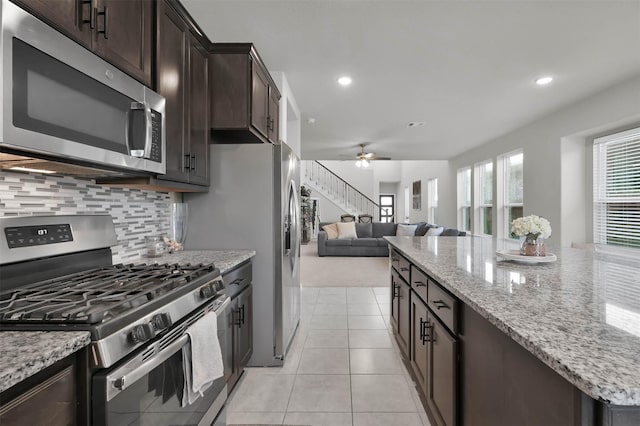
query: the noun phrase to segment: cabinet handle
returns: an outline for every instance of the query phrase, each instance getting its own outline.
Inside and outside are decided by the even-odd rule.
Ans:
[[[184,169],[188,172],[191,168],[191,157],[189,153],[185,154],[184,155]]]
[[[402,267],[401,267],[400,270],[401,271],[405,272],[410,270],[408,269],[410,268]]]
[[[443,308],[448,309],[452,309],[442,300],[433,300],[430,302],[437,306],[435,307],[439,310]]]
[[[401,297],[399,295],[400,286],[394,283],[393,284],[393,292],[392,294],[393,298],[397,298]]]
[[[428,319],[424,324],[424,331],[422,343],[426,345],[426,342],[435,342],[435,337],[433,333],[433,326],[434,326]]]
[[[97,30],[98,34],[103,34],[104,39],[108,39],[108,7],[104,5],[104,8],[102,12],[98,12],[96,7],[94,13],[98,16],[103,16],[103,30]]]
[[[195,172],[196,170],[196,166],[197,162],[196,160],[196,156],[195,154],[191,154],[190,157],[190,170]]]
[[[426,284],[421,281],[414,281],[414,285],[415,283],[417,287],[426,287]]]
[[[244,325],[245,323],[245,305],[243,304],[241,308],[241,324]]]
[[[234,324],[237,326],[241,326],[242,324],[241,312],[241,308],[237,308],[235,311],[234,316]]]
[[[433,334],[431,331],[433,327],[433,325],[429,320],[423,321],[421,317],[420,320],[420,336],[421,342],[424,346],[426,342],[433,341],[434,341]]]
[[[95,13],[96,9],[92,6],[93,0],[80,0],[81,12],[81,24],[88,23],[90,27],[90,29],[94,29],[95,28],[95,24],[96,18]],[[84,6],[89,3],[89,11],[90,15],[88,20],[84,18]]]

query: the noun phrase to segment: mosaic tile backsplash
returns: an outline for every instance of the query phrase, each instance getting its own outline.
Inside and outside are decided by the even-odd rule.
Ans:
[[[8,172],[0,171],[0,216],[40,215],[107,214],[112,215],[119,244],[112,248],[114,263],[127,262],[139,258],[143,249],[145,236],[165,234],[169,231],[169,215],[171,202],[178,201],[175,194],[145,190],[121,188],[97,185],[94,180],[77,178],[66,176]]]

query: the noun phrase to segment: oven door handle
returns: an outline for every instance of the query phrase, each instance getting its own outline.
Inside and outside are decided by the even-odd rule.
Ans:
[[[189,342],[189,335],[185,334],[156,355],[141,363],[139,359],[134,359],[111,373],[106,377],[107,389],[107,401],[109,401],[121,392],[146,375],[155,368],[164,362]]]

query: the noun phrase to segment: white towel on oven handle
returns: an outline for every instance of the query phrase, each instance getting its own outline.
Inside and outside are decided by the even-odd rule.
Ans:
[[[187,328],[186,332],[189,336],[189,342],[183,347],[184,387],[182,406],[190,405],[209,388],[216,379],[223,376],[224,368],[222,354],[217,333],[217,316],[215,312],[210,312]]]

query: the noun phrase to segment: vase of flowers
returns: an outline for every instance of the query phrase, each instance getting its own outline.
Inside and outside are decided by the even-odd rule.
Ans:
[[[534,215],[518,218],[512,221],[511,226],[511,231],[512,235],[520,237],[521,241],[520,254],[526,256],[546,256],[546,248],[544,240],[550,237],[552,231],[549,221],[545,218]]]

